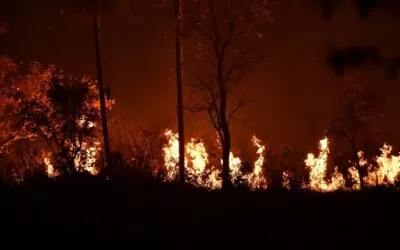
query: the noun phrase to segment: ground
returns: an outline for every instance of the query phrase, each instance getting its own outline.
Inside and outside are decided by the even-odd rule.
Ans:
[[[44,180],[28,183],[17,189],[2,185],[0,195],[1,199],[0,203],[2,238],[8,240],[34,238],[40,240],[79,240],[84,239],[93,241],[108,240],[132,240],[137,239],[170,240],[178,241],[182,238],[194,242],[202,242],[209,239],[230,240],[261,240],[265,243],[274,240],[280,248],[286,247],[302,249],[308,247],[330,249],[343,248],[354,242],[356,249],[372,247],[371,243],[378,243],[381,250],[384,244],[397,244],[397,230],[399,222],[400,194],[385,189],[346,193],[319,194],[306,192],[294,192],[274,191],[251,193],[244,190],[234,190],[229,193],[215,192],[211,193],[196,189],[151,181],[128,182],[121,180],[103,181],[97,178],[85,177],[76,179]]]

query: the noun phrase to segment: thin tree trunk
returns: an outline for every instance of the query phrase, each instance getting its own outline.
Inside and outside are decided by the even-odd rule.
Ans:
[[[218,63],[217,72],[217,80],[219,88],[220,96],[219,110],[221,131],[223,136],[223,140],[221,140],[223,157],[222,186],[223,190],[229,190],[232,185],[230,175],[230,162],[231,140],[231,136],[230,134],[226,111],[227,105],[227,93],[224,78],[223,80],[224,60],[224,55],[218,55],[217,58]]]
[[[229,190],[232,185],[230,175],[230,156],[231,140],[230,135],[229,128],[225,128],[224,130],[223,128],[224,140],[222,145],[223,155],[223,164],[222,179],[223,183],[222,184],[222,188],[225,190]]]
[[[95,32],[94,36],[95,40],[96,56],[96,66],[98,82],[100,102],[101,114],[102,121],[103,141],[104,151],[103,155],[104,165],[105,168],[111,167],[109,160],[109,154],[110,150],[109,141],[108,128],[107,119],[107,115],[105,99],[105,95],[103,77],[103,73],[101,56],[100,21],[100,14],[96,14],[94,18],[94,30]]]
[[[183,73],[182,70],[183,64],[182,51],[181,38],[183,25],[182,6],[182,0],[175,0],[175,16],[176,20],[175,49],[176,65],[177,97],[177,105],[178,123],[179,145],[179,179],[180,183],[185,183],[185,161],[184,138],[184,128],[183,109],[182,86],[182,77]]]

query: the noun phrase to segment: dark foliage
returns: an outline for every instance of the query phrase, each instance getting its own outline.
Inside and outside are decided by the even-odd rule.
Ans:
[[[352,46],[347,48],[337,48],[333,49],[327,59],[328,63],[337,74],[343,74],[346,69],[353,69],[364,65],[369,62],[373,63],[375,65],[379,65],[381,61],[379,53],[377,48],[373,46],[369,47]]]
[[[361,18],[367,18],[370,12],[374,10],[375,9],[382,7],[383,3],[383,1],[381,0],[355,0],[354,3],[354,4],[358,11]]]

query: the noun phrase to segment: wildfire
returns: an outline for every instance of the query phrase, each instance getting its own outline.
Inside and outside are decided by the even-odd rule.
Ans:
[[[78,153],[74,160],[74,165],[77,170],[84,170],[88,172],[93,175],[97,175],[98,174],[98,170],[95,165],[97,161],[98,157],[98,154],[101,149],[100,142],[96,141],[93,146],[88,146],[88,143],[84,142],[82,144],[82,150],[78,152]]]
[[[381,155],[376,158],[377,167],[375,168],[365,160],[364,165],[368,166],[368,176],[364,178],[366,185],[371,186],[375,186],[379,185],[387,186],[395,184],[399,179],[400,167],[400,156],[391,155],[392,150],[392,146],[385,144],[381,149]]]
[[[328,137],[319,141],[319,153],[317,157],[312,153],[308,154],[304,162],[307,170],[309,179],[308,183],[302,183],[302,188],[318,192],[330,192],[338,190],[359,190],[363,188],[361,185],[361,177],[366,186],[391,185],[395,184],[398,180],[400,172],[400,156],[391,155],[392,147],[386,144],[382,147],[380,155],[373,159],[366,159],[362,151],[358,152],[359,161],[357,166],[353,165],[347,169],[348,180],[352,183],[347,183],[342,173],[338,172],[338,167],[335,166],[332,174],[327,177],[327,162],[330,151]],[[197,187],[202,187],[211,190],[220,189],[222,186],[221,171],[222,159],[217,161],[216,164],[210,161],[206,146],[202,140],[191,138],[189,142],[185,144],[185,167],[186,181]],[[232,183],[237,184],[245,184],[252,190],[265,189],[269,186],[263,170],[265,162],[265,154],[266,148],[262,141],[254,135],[251,140],[256,150],[257,158],[253,165],[253,170],[249,173],[244,173],[242,167],[242,160],[237,156],[230,152],[230,175]],[[162,148],[164,164],[162,166],[164,173],[163,177],[165,181],[173,181],[178,177],[179,149],[179,137],[177,133],[173,133],[171,129],[166,129],[163,135],[167,142]],[[81,150],[77,155],[74,162],[76,169],[80,171],[85,170],[94,175],[98,172],[95,165],[101,149],[100,143],[96,141],[95,143],[82,142]],[[54,167],[52,161],[52,154],[48,152],[42,152],[43,163],[49,176],[54,177],[58,175],[57,171]],[[292,173],[285,171],[282,174],[282,186],[288,190],[291,188],[290,179]],[[361,176],[358,167],[367,168],[367,176]],[[80,124],[90,126],[96,126],[81,119]]]
[[[330,182],[326,181],[327,162],[329,151],[328,143],[328,139],[324,137],[324,139],[320,141],[320,152],[317,158],[311,153],[307,154],[307,158],[305,161],[306,166],[309,170],[309,188],[314,191],[325,192],[334,191],[340,189],[344,189],[346,184],[343,175],[339,172],[336,166],[334,172],[332,175]]]
[[[282,187],[288,190],[292,189],[290,187],[290,178],[289,180],[290,175],[288,171],[283,171],[282,174]]]
[[[45,171],[49,177],[54,177],[58,175],[58,174],[55,169],[52,163],[51,162],[51,153],[49,152],[42,151],[41,156],[43,160],[43,163],[45,167]]]
[[[93,143],[85,142],[86,141],[81,142],[77,139],[75,146],[73,143],[69,143],[70,149],[73,153],[76,147],[80,148],[75,157],[74,158],[74,167],[79,171],[83,170],[88,172],[93,175],[97,175],[99,170],[95,167],[99,156],[99,152],[101,151],[101,146],[100,142],[96,139]],[[49,177],[57,177],[58,173],[51,162],[51,159],[54,157],[51,152],[43,152],[42,155],[43,163],[46,169],[46,172]],[[87,128],[91,128],[95,127],[95,123],[86,120],[86,117],[82,117],[76,122],[80,127],[87,126]]]
[[[253,134],[252,140],[253,144],[257,147],[257,152],[258,158],[254,164],[254,167],[253,172],[245,176],[245,179],[248,185],[252,190],[261,189],[266,189],[267,187],[267,182],[264,176],[262,169],[265,160],[264,156],[265,152],[265,146],[261,144],[261,140],[260,140],[254,135]]]
[[[185,170],[187,177],[187,181],[196,186],[203,187],[210,189],[218,189],[222,187],[221,171],[218,166],[209,165],[208,154],[204,142],[193,138],[185,146]],[[230,174],[232,183],[239,183],[242,179],[252,190],[259,189],[263,189],[267,188],[267,182],[263,174],[262,167],[264,164],[265,158],[264,160],[265,147],[257,137],[253,136],[252,141],[257,148],[257,152],[258,158],[254,164],[254,170],[250,174],[244,175],[241,168],[242,166],[242,160],[231,152],[229,156],[230,158]],[[163,134],[167,141],[163,148],[163,152],[165,172],[164,181],[172,181],[176,179],[178,174],[179,150],[179,137],[177,133],[173,133],[169,128]],[[223,162],[221,158],[220,162],[221,166]]]
[[[381,149],[381,154],[374,159],[367,160],[365,157],[364,152],[360,151],[358,153],[359,162],[358,163],[359,167],[363,168],[367,168],[368,172],[367,176],[360,176],[359,170],[354,166],[348,168],[348,174],[351,181],[351,186],[347,190],[359,190],[362,188],[361,183],[361,177],[367,187],[382,186],[387,186],[394,185],[399,180],[400,168],[400,156],[391,156],[392,146],[385,144]],[[339,190],[346,190],[346,186],[346,182],[342,174],[338,171],[336,166],[329,183],[325,181],[326,176],[327,160],[329,152],[328,139],[326,138],[320,141],[320,153],[317,159],[311,152],[308,156],[305,162],[310,171],[309,176],[310,181],[308,188],[314,191],[319,191],[323,192]]]
[[[177,165],[179,161],[179,147],[178,134],[174,134],[171,130],[167,130],[163,133],[169,143],[163,147],[164,157],[164,162],[166,170],[166,174],[165,179],[168,181],[173,181],[176,177],[178,172],[178,168]]]

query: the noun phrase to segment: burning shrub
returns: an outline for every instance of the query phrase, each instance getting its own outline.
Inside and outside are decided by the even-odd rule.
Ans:
[[[0,121],[1,131],[8,131],[0,134],[1,152],[7,152],[14,149],[17,142],[25,142],[37,148],[41,148],[49,153],[43,161],[47,169],[51,165],[55,170],[51,171],[50,175],[75,172],[85,170],[93,174],[97,173],[96,165],[101,147],[98,137],[99,131],[97,124],[100,119],[100,105],[96,82],[84,76],[82,79],[72,78],[65,79],[64,75],[53,66],[44,67],[35,62],[30,64],[28,75],[18,75],[14,77],[2,78],[2,84],[3,88],[0,94],[5,103],[1,108],[0,113],[4,119]],[[108,100],[107,106],[110,111],[113,100]]]

